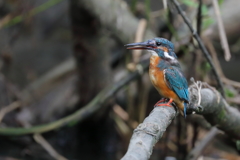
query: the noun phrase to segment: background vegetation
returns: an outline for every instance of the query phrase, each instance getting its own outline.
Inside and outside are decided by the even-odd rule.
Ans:
[[[0,0],[0,143],[0,160],[16,160],[20,159],[33,160],[98,159],[106,160],[121,159],[127,150],[130,139],[134,130],[152,110],[155,103],[161,98],[150,82],[147,70],[147,64],[150,55],[138,51],[130,52],[125,49],[124,44],[141,41],[155,37],[163,37],[172,41],[175,45],[175,50],[185,74],[191,85],[190,78],[203,81],[215,87],[221,91],[211,66],[204,56],[198,44],[193,38],[192,33],[171,1],[163,0],[100,0],[21,0]],[[213,62],[224,88],[223,94],[229,104],[239,110],[240,100],[240,77],[239,73],[240,61],[240,20],[240,15],[239,11],[240,1],[236,0],[179,0],[180,6],[185,12],[193,27],[201,37],[212,58]],[[150,159],[178,160],[191,159],[218,160],[222,159],[233,160],[238,160],[240,152],[239,141],[218,130],[207,122],[202,115],[190,115],[185,119],[181,116],[176,117],[166,131],[161,139],[155,146]],[[196,153],[194,157],[189,157],[189,153]],[[220,8],[219,13],[216,6]]]

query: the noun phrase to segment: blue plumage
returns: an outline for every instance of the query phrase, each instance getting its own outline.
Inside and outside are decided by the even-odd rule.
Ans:
[[[189,101],[188,89],[188,85],[186,80],[182,73],[181,72],[177,67],[170,67],[172,68],[165,69],[165,78],[170,89],[171,89],[177,94],[179,98],[185,101]]]
[[[189,103],[188,86],[187,82],[185,78],[182,73],[180,65],[177,59],[177,57],[174,51],[174,44],[170,41],[166,39],[157,37],[146,41],[142,42],[127,44],[128,49],[140,49],[149,50],[152,55],[150,61],[150,68],[149,72],[150,76],[152,82],[159,92],[164,97],[169,98],[169,102],[164,105],[169,105],[173,102],[176,102],[175,103],[180,110],[183,111],[185,117],[186,117],[187,103]],[[163,104],[156,104],[157,106],[161,106]]]
[[[184,116],[186,116],[186,111],[187,103],[189,102],[188,85],[188,84],[185,78],[182,73],[179,69],[181,68],[173,66],[170,68],[168,68],[164,70],[165,80],[168,85],[169,88],[175,92],[180,99],[184,101]]]
[[[161,45],[170,49],[173,51],[174,51],[174,44],[170,41],[164,38],[161,38],[158,37],[154,38],[155,41],[161,43]]]

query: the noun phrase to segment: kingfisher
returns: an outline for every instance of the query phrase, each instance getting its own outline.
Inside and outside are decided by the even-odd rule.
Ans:
[[[176,55],[174,51],[174,44],[170,41],[166,39],[157,37],[146,41],[145,42],[133,43],[125,45],[128,49],[148,50],[151,54],[150,60],[149,73],[150,79],[153,85],[156,89],[164,98],[157,102],[154,106],[168,106],[173,107],[170,105],[174,102],[179,109],[182,115],[186,118],[186,113],[187,105],[189,102],[188,84],[186,79],[184,76],[179,63]]]

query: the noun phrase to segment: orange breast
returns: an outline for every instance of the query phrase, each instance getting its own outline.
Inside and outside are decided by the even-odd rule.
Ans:
[[[162,69],[161,71],[159,67],[157,67],[161,59],[159,56],[151,56],[150,61],[149,74],[151,81],[154,86],[162,96],[167,98],[171,98],[176,101],[180,100],[179,99],[177,95],[169,88],[164,80],[164,76],[163,71]]]

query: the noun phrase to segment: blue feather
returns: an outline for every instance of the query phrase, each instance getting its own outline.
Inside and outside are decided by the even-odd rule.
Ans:
[[[187,102],[189,101],[188,86],[187,82],[180,69],[180,68],[173,66],[173,67],[165,69],[165,80],[166,80],[169,87],[171,89],[177,94],[180,99]]]
[[[185,101],[184,103],[184,118],[186,118],[187,114],[186,116],[187,104]]]

